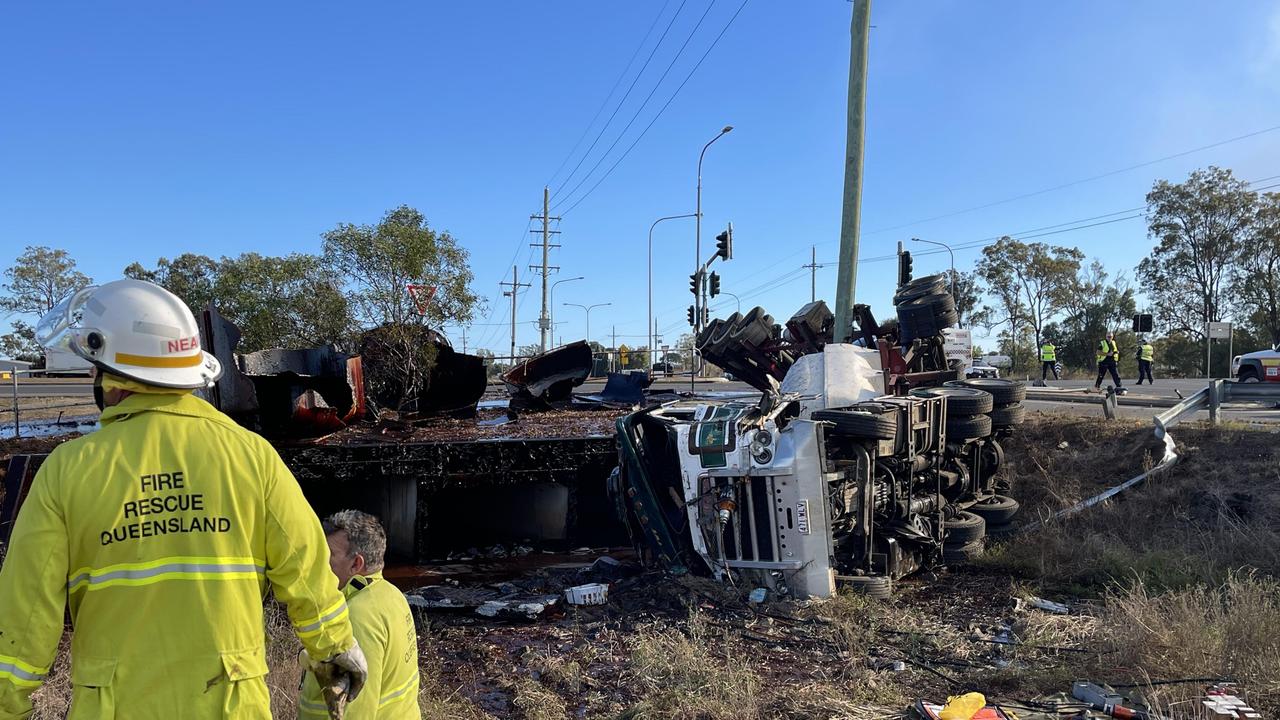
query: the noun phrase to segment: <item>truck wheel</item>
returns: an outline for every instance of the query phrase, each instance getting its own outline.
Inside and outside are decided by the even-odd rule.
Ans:
[[[993,409],[989,414],[992,420],[992,424],[994,428],[1004,428],[1016,426],[1024,422],[1026,411],[1025,407],[1021,404],[1015,404]]]
[[[917,388],[910,391],[912,396],[932,398],[943,397],[947,398],[948,415],[981,415],[993,411],[994,402],[993,397],[987,392],[964,387],[944,387],[933,387]]]
[[[1024,383],[1005,379],[985,378],[974,378],[955,382],[956,385],[978,389],[988,392],[993,396],[995,405],[1000,406],[1006,406],[1022,402],[1026,397],[1026,387]]]
[[[895,414],[879,414],[864,410],[850,408],[821,410],[813,412],[811,416],[812,420],[828,423],[833,427],[834,434],[841,436],[860,439],[883,440],[894,440],[896,436],[897,422]]]
[[[1015,499],[1002,495],[995,495],[979,501],[967,510],[971,513],[980,517],[985,521],[989,533],[993,526],[1008,524],[1020,509],[1020,503]]]
[[[969,416],[947,417],[946,432],[948,440],[955,441],[984,438],[990,436],[992,432],[992,421],[990,416],[983,414]]]
[[[892,579],[887,576],[839,576],[839,581],[847,586],[855,593],[862,594],[877,600],[890,600],[892,595]]]
[[[980,540],[985,536],[985,520],[979,515],[969,511],[961,511],[956,517],[944,521],[944,545],[957,546]]]
[[[1257,383],[1261,381],[1256,370],[1252,367],[1243,367],[1239,370],[1237,378],[1240,383]]]
[[[949,565],[962,565],[969,564],[981,557],[984,553],[984,546],[981,539],[964,545],[956,546],[944,546],[943,551],[943,558],[945,563]]]

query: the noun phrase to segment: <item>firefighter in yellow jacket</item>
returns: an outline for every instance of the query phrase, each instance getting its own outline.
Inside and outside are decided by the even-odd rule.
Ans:
[[[344,597],[337,592],[320,523],[278,455],[262,438],[242,428],[190,391],[211,384],[222,371],[216,359],[201,351],[195,319],[181,300],[156,285],[132,279],[84,289],[54,309],[37,329],[42,345],[67,347],[98,367],[95,394],[103,410],[100,430],[58,446],[44,463],[18,516],[0,577],[0,719],[28,717],[32,710],[30,694],[43,683],[54,660],[68,607],[74,630],[71,645],[72,718],[270,718],[262,600],[269,588],[286,607],[298,638],[329,674],[347,679],[355,696],[363,685],[366,664],[353,636]]]
[[[355,510],[345,510],[330,516],[323,524],[330,550],[331,566],[348,601],[354,633],[368,661],[369,675],[363,694],[346,708],[346,720],[402,720],[421,717],[417,700],[419,685],[418,647],[413,618],[403,593],[382,577],[386,543],[385,531],[375,517]],[[299,704],[299,718],[322,720],[328,716],[320,685],[310,672],[304,677]]]

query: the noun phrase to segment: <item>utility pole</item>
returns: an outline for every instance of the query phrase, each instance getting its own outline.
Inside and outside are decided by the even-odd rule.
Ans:
[[[466,336],[467,332],[467,328],[464,324],[461,329],[462,330],[463,354],[467,354],[467,338]]]
[[[861,193],[862,189],[863,151],[865,135],[865,107],[871,0],[853,0],[847,120],[846,155],[839,263],[835,308],[834,341],[843,342],[851,335],[852,321],[852,307],[854,303],[859,246]]]
[[[548,265],[550,248],[560,248],[560,244],[550,244],[550,237],[561,232],[550,230],[550,222],[561,218],[549,216],[549,189],[544,186],[544,199],[542,215],[534,215],[530,218],[543,222],[541,230],[530,230],[535,233],[540,232],[542,236],[541,243],[530,244],[535,248],[540,246],[542,250],[541,274],[542,282],[542,294],[541,311],[538,323],[540,331],[540,350],[545,353],[548,348],[548,339],[552,330],[548,308],[548,275],[550,270],[558,270],[560,268]],[[539,270],[537,266],[530,266],[535,271]]]
[[[610,363],[610,367],[614,367],[620,359],[620,355],[618,352],[616,325],[612,325],[611,328],[613,358]],[[615,372],[621,369],[619,368],[615,368]]]
[[[816,269],[827,267],[826,264],[816,264],[816,246],[811,246],[811,264],[803,265],[802,268],[810,269],[811,273],[811,302],[816,301]]]
[[[510,286],[512,290],[503,292],[504,296],[510,296],[512,301],[511,316],[511,326],[510,355],[513,367],[516,361],[516,327],[517,297],[519,288],[524,287],[531,287],[530,283],[519,283],[518,278],[518,268],[513,265],[513,281],[509,283],[507,282],[499,282],[500,286]],[[544,306],[544,317],[545,315],[545,304]]]

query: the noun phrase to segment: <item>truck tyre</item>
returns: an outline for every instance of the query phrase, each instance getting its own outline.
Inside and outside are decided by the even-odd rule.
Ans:
[[[965,387],[950,387],[945,386],[919,388],[909,391],[912,396],[931,398],[942,397],[947,398],[948,415],[964,416],[979,415],[991,412],[994,406],[994,400],[991,394],[983,391]]]
[[[992,424],[994,428],[1006,428],[1015,426],[1021,424],[1025,419],[1026,409],[1021,403],[994,408],[989,414],[992,420]]]
[[[834,435],[858,439],[893,440],[896,436],[897,423],[896,415],[875,413],[864,409],[845,408],[814,411],[811,416],[813,420],[828,423],[832,426]]]
[[[955,384],[985,391],[993,395],[995,406],[1005,406],[1022,402],[1026,397],[1026,388],[1025,383],[1006,379],[986,378],[976,378],[956,381]]]
[[[840,576],[839,580],[856,593],[865,595],[874,599],[886,601],[892,598],[892,579],[887,576],[855,576]]]
[[[968,416],[948,417],[946,425],[946,432],[948,440],[954,441],[984,438],[990,436],[992,432],[992,422],[990,416],[983,414]]]
[[[984,518],[970,511],[962,511],[953,518],[944,521],[944,546],[958,546],[981,540],[985,535],[986,524]]]
[[[893,297],[894,306],[904,303],[913,301],[926,296],[939,294],[946,291],[946,284],[941,276],[929,276],[902,287]]]
[[[1256,369],[1250,366],[1243,366],[1238,372],[1237,378],[1240,383],[1257,383],[1261,381]]]
[[[945,563],[949,565],[962,565],[969,564],[981,557],[984,553],[984,543],[980,540],[963,545],[950,547],[944,545],[943,552],[943,558]]]
[[[1015,499],[1002,495],[995,495],[980,501],[969,507],[968,512],[981,517],[985,522],[989,535],[994,527],[1008,524],[1020,509],[1020,503]]]

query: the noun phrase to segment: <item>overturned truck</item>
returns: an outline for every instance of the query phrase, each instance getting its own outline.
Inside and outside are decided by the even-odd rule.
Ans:
[[[985,535],[1007,532],[1019,504],[1008,496],[1009,486],[1000,440],[1022,421],[1025,387],[1007,380],[963,380],[963,363],[946,359],[941,330],[956,323],[954,303],[938,275],[899,288],[896,326],[880,327],[867,306],[855,306],[858,328],[853,343],[832,343],[831,313],[822,302],[808,304],[782,328],[760,308],[712,324],[696,339],[703,356],[761,390],[760,399],[681,401],[654,407],[618,419],[620,466],[611,481],[611,492],[638,548],[648,560],[676,573],[695,571],[797,597],[826,597],[842,582],[874,596],[889,596],[894,581],[923,567],[967,562],[982,554]]]

